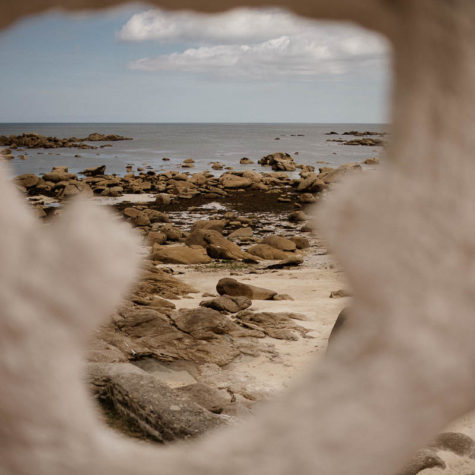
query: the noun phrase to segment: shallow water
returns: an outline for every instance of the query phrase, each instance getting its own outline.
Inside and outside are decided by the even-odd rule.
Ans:
[[[179,169],[183,159],[192,157],[195,161],[195,167],[187,170],[192,172],[210,169],[210,162],[218,161],[235,169],[264,170],[257,162],[261,157],[274,152],[287,152],[294,156],[296,163],[324,166],[317,161],[328,162],[331,167],[350,162],[360,162],[367,158],[381,155],[381,147],[347,146],[326,140],[339,137],[324,135],[333,130],[339,133],[351,130],[382,132],[386,127],[381,124],[161,124],[118,124],[0,124],[0,135],[18,135],[24,132],[35,132],[42,135],[66,138],[73,136],[85,137],[94,132],[132,137],[132,141],[109,142],[113,147],[94,150],[64,149],[33,149],[22,152],[14,152],[15,156],[26,153],[28,160],[15,159],[10,162],[16,174],[48,172],[55,165],[67,166],[73,172],[100,165],[106,164],[106,173],[124,174],[127,163],[137,167],[149,165],[155,170]],[[251,165],[239,165],[239,159],[247,156],[257,164]],[[170,161],[163,162],[162,157],[169,157]],[[101,146],[101,141],[92,144]],[[75,158],[76,153],[82,158]]]

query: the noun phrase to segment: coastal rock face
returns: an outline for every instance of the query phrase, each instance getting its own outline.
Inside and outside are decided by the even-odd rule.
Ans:
[[[261,165],[266,166],[271,166],[274,171],[296,171],[296,165],[292,156],[288,153],[278,152],[263,157],[257,162]]]
[[[170,246],[154,245],[153,249],[152,258],[163,263],[180,264],[205,264],[211,262],[212,260],[203,248],[199,247],[179,246]]]
[[[170,388],[153,375],[146,372],[131,364],[92,364],[88,364],[88,382],[97,401],[107,409],[107,413],[114,423],[126,426],[132,425],[137,432],[142,433],[144,437],[162,443],[195,437],[224,424],[224,420],[207,409],[192,401],[190,395]],[[213,408],[216,404],[207,404]]]
[[[252,300],[271,300],[277,292],[267,289],[246,284],[237,281],[237,280],[230,278],[220,279],[216,287],[217,291],[220,295],[239,296],[247,297]]]

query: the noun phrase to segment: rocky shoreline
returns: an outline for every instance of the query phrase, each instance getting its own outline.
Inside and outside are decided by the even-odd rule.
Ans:
[[[316,172],[312,166],[296,165],[292,156],[281,152],[263,157],[262,166],[271,170],[262,172],[226,170],[218,177],[209,172],[170,171],[161,173],[151,170],[127,173],[123,176],[107,175],[105,165],[85,170],[80,174],[72,174],[64,167],[56,167],[41,176],[29,174],[16,177],[15,182],[43,220],[48,221],[61,213],[69,198],[83,192],[113,209],[143,236],[144,268],[142,277],[123,304],[97,332],[91,344],[89,380],[90,386],[111,425],[136,437],[162,442],[191,437],[252,412],[255,404],[268,398],[277,387],[287,384],[292,375],[287,369],[294,364],[283,355],[291,347],[299,362],[296,367],[303,365],[303,354],[312,355],[317,338],[321,349],[348,294],[339,292],[342,283],[323,242],[312,233],[307,221],[306,208],[316,202],[342,177],[363,171],[361,164],[350,164],[337,168],[322,168]],[[331,318],[325,318],[324,332],[318,336],[312,335],[322,322],[313,322],[313,304],[285,281],[298,278],[301,272],[320,272],[326,280],[331,273],[331,284],[322,296],[322,308],[331,307]],[[259,385],[248,375],[257,370],[254,361],[280,375],[271,383],[267,375]],[[299,166],[299,178],[291,178],[288,173]],[[201,275],[187,283],[187,275]],[[135,391],[138,382],[147,390]],[[150,411],[162,414],[153,420]],[[207,283],[201,290],[196,282]],[[271,287],[262,285],[270,278]]]
[[[165,443],[195,437],[251,414],[259,404],[292,383],[296,374],[303,371],[311,358],[324,356],[331,335],[332,340],[349,313],[341,311],[348,306],[350,295],[344,277],[327,251],[326,244],[315,233],[307,221],[307,208],[317,202],[343,178],[380,163],[375,157],[336,168],[299,165],[286,152],[263,156],[259,164],[269,169],[262,172],[225,170],[219,177],[210,172],[128,170],[124,176],[108,175],[104,165],[73,174],[64,167],[56,167],[41,176],[26,174],[15,178],[16,185],[26,196],[40,218],[47,222],[61,213],[69,198],[83,192],[111,209],[143,236],[144,267],[141,278],[115,313],[94,333],[88,355],[87,382],[106,422],[115,429],[132,437],[157,443]],[[418,453],[403,473],[407,475],[431,468],[445,468],[445,460],[438,455],[441,450],[472,457],[475,452],[473,439],[459,432],[448,432],[440,435],[434,444]],[[193,168],[193,159],[183,161],[183,168]],[[298,178],[288,174],[300,170]]]

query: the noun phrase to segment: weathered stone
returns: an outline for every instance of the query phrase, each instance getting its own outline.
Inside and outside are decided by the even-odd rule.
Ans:
[[[224,392],[201,383],[190,384],[176,389],[177,392],[200,406],[213,413],[217,414],[221,414],[223,410],[230,402],[231,398],[223,393]]]
[[[40,177],[39,177],[34,174],[29,173],[27,174],[20,175],[15,178],[16,183],[17,183],[21,186],[25,187],[26,189],[31,188],[37,186],[40,182],[41,181]]]
[[[253,184],[251,180],[247,178],[229,174],[225,173],[227,174],[222,175],[219,180],[222,185],[225,189],[229,189],[246,188]]]
[[[287,258],[288,254],[278,249],[273,247],[266,244],[257,244],[251,247],[246,251],[250,254],[267,260],[282,260]]]
[[[296,251],[296,244],[292,240],[285,238],[281,236],[271,235],[272,236],[267,236],[262,240],[262,244],[266,244],[280,250],[285,251]]]
[[[158,378],[130,364],[97,364],[88,364],[88,379],[94,395],[100,404],[106,407],[109,415],[113,411],[112,418],[121,421],[124,426],[131,424],[148,438],[160,442],[166,442],[198,436],[222,425],[224,420],[213,414],[208,410],[191,401],[190,398],[160,382]]]
[[[248,298],[243,296],[234,296],[222,295],[224,296],[217,297],[210,300],[206,300],[202,301],[199,305],[203,307],[207,307],[222,312],[222,311],[231,313],[235,313],[246,309],[252,305],[252,301]]]
[[[218,334],[219,336],[230,332],[234,325],[229,318],[224,316],[219,312],[211,308],[200,307],[193,309],[181,309],[173,317],[176,326],[181,330],[197,339],[204,340],[214,339]]]
[[[217,291],[220,295],[239,296],[249,297],[252,300],[271,300],[277,292],[267,289],[246,284],[237,281],[237,280],[230,278],[224,278],[219,280],[216,287]]]

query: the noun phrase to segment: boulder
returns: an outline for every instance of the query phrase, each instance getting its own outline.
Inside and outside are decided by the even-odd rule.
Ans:
[[[267,236],[262,240],[262,244],[266,244],[270,246],[283,251],[287,251],[291,252],[296,250],[296,243],[291,240],[280,236],[272,235],[271,236]]]
[[[252,300],[272,300],[273,296],[277,294],[275,291],[242,283],[232,278],[223,278],[218,281],[216,288],[219,295],[240,296],[247,297]]]
[[[226,173],[220,177],[219,181],[223,187],[223,188],[227,189],[231,189],[246,188],[252,185],[252,181],[248,178],[239,176]]]
[[[67,167],[53,167],[50,173],[46,173],[42,176],[45,181],[50,181],[56,183],[63,181],[73,180],[77,180],[77,176],[75,174],[69,173]]]
[[[280,262],[267,266],[266,269],[281,269],[289,267],[294,267],[302,264],[303,263],[303,259],[301,256],[297,255],[296,256],[292,256],[280,261]]]
[[[374,165],[379,164],[379,159],[378,157],[374,157],[372,158],[368,158],[364,160],[363,164],[368,165]]]
[[[234,327],[233,322],[227,317],[222,314],[218,311],[211,308],[202,307],[192,309],[180,309],[177,313],[173,315],[173,319],[178,329],[195,338],[201,340],[207,340],[215,338],[218,335],[222,335],[230,332]]]
[[[209,257],[204,249],[200,247],[178,246],[164,246],[154,244],[152,255],[153,260],[157,260],[163,263],[180,264],[204,264],[212,262],[212,259]]]
[[[289,256],[285,252],[273,247],[266,244],[258,244],[251,247],[247,250],[248,253],[266,260],[282,260],[287,258]]]
[[[296,248],[299,249],[305,249],[310,247],[310,243],[308,239],[304,237],[300,236],[294,236],[289,239],[292,241],[296,244]]]
[[[148,242],[152,245],[156,243],[160,245],[165,243],[167,239],[167,237],[165,233],[158,231],[153,231],[149,233],[148,232],[147,238]]]
[[[209,255],[217,259],[226,259],[235,260],[246,259],[250,257],[246,252],[242,251],[240,247],[223,236],[218,231],[203,229],[196,229],[190,233],[185,241],[188,246],[196,245],[204,247],[207,249]]]
[[[133,427],[146,438],[163,443],[198,436],[222,425],[224,420],[203,407],[193,402],[190,397],[170,388],[153,375],[146,372],[131,364],[123,363],[116,364],[92,363],[88,365],[88,381],[94,395],[98,401],[104,408],[109,420],[117,427]]]
[[[266,166],[271,166],[274,171],[296,171],[296,165],[293,158],[290,154],[286,153],[278,152],[263,157],[257,162],[261,165]]]
[[[178,241],[182,239],[183,237],[183,233],[180,228],[176,227],[171,224],[166,224],[162,226],[161,225],[160,231],[167,235],[167,240],[174,241]]]
[[[252,301],[248,298],[243,296],[232,296],[225,295],[208,300],[201,301],[199,305],[203,307],[211,308],[220,312],[236,313],[242,310],[246,309],[252,305]]]
[[[40,183],[41,179],[41,178],[31,173],[26,174],[20,175],[15,178],[16,183],[21,186],[25,187],[26,189],[35,187],[36,186]]]

